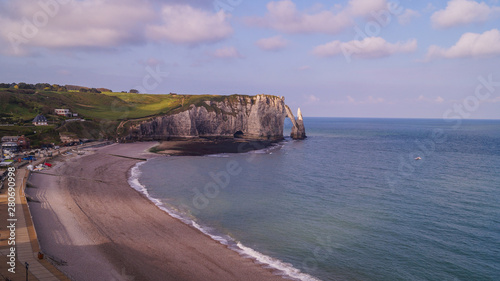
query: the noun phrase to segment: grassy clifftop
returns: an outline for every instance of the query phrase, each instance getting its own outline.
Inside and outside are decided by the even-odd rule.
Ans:
[[[168,94],[164,95],[142,94],[109,92],[95,93],[72,91],[59,92],[53,91],[17,89],[10,88],[5,89],[0,88],[0,136],[11,135],[25,135],[29,137],[34,145],[46,143],[59,143],[59,134],[65,134],[85,138],[93,139],[115,137],[119,124],[126,120],[145,118],[158,115],[175,113],[187,109],[191,104],[198,105],[204,105],[204,101],[210,100],[214,101],[231,100],[232,96],[208,95],[184,95]],[[88,121],[84,122],[64,122],[70,118],[55,115],[54,110],[58,108],[66,108]],[[42,114],[49,120],[49,126],[34,127],[31,122],[37,114]]]
[[[119,120],[130,118],[138,118],[163,113],[181,105],[184,96],[168,95],[157,95],[118,93],[109,92],[101,93],[60,92],[25,90],[7,89],[0,89],[0,111],[2,114],[1,118],[11,118],[31,121],[36,115],[40,113],[48,115],[53,113],[55,108],[69,108],[72,112],[76,112],[85,118],[94,119]]]

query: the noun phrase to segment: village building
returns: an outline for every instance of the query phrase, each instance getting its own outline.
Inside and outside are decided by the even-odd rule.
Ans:
[[[47,120],[43,115],[39,114],[40,115],[37,115],[33,121],[32,120],[33,125],[38,126],[43,126],[48,125],[48,121]]]
[[[21,136],[19,136],[17,142],[19,149],[24,150],[29,149],[30,147],[30,140],[23,135]]]
[[[10,152],[17,152],[18,150],[18,146],[16,142],[2,142],[2,154],[4,154]]]
[[[68,109],[55,109],[55,114],[62,116],[71,117],[77,117],[78,115],[78,114],[73,112],[73,113]]]
[[[55,109],[55,112],[57,115],[66,116],[70,115],[71,113],[69,109]]]
[[[23,150],[29,149],[30,145],[30,140],[23,135],[24,136],[5,136],[1,138],[2,145],[1,143],[3,153],[12,152],[17,152]]]

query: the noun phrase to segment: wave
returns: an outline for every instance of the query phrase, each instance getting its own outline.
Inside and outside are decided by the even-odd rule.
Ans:
[[[142,193],[149,199],[153,201],[152,199],[155,199],[154,203],[161,203],[160,201],[150,196],[148,191],[146,187],[139,182],[139,179],[142,174],[139,167],[148,162],[144,161],[146,162],[139,162],[130,169],[130,176],[128,180],[129,185],[134,189],[141,193]]]
[[[277,151],[283,148],[287,141],[285,140],[280,142],[271,144],[270,146],[260,149],[254,150],[244,153],[245,154],[273,154],[273,152]]]
[[[267,265],[276,270],[283,276],[296,280],[307,281],[320,281],[320,280],[312,276],[302,272],[298,269],[294,268],[292,264],[286,263],[282,261],[263,254],[251,248],[245,246],[241,243],[237,242],[238,249],[235,250],[244,257],[251,258],[262,264]]]
[[[222,235],[217,233],[215,229],[198,224],[195,220],[183,212],[165,204],[158,199],[151,196],[146,188],[147,187],[140,183],[139,179],[142,173],[139,167],[148,162],[140,162],[130,169],[130,175],[128,182],[131,187],[141,193],[163,211],[186,224],[195,228],[216,241],[226,246],[231,250],[235,251],[243,257],[253,259],[266,268],[270,268],[274,270],[274,274],[288,279],[304,281],[320,281],[320,280],[312,276],[302,272],[290,264],[263,254],[251,248],[245,246],[240,242],[235,240],[228,235]]]
[[[225,153],[222,153],[218,154],[212,154],[204,155],[204,157],[208,157],[223,158],[227,158],[231,157],[227,154]]]

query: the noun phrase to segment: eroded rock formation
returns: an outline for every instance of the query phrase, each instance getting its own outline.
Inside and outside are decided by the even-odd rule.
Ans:
[[[294,115],[289,107],[285,105],[285,109],[287,114],[287,118],[288,116],[292,122],[293,128],[292,126],[291,137],[294,139],[299,139],[297,140],[305,139],[306,137],[302,114],[300,108],[298,108],[297,117],[297,119],[295,119]]]
[[[286,116],[284,98],[275,96],[264,95],[250,96],[233,95],[218,100],[204,101],[196,105],[192,104],[186,110],[173,114],[155,117],[135,124],[130,128],[129,133],[125,140],[166,140],[174,138],[219,137],[232,137],[236,136],[244,138],[278,140],[283,138],[284,120]]]

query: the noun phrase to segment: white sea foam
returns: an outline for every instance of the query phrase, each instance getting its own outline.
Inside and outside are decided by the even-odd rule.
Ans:
[[[227,154],[223,153],[221,154],[213,154],[205,155],[205,157],[210,157],[223,158],[227,158],[231,157]]]
[[[131,168],[130,172],[130,176],[128,180],[129,185],[136,190],[144,194],[149,197],[149,194],[145,186],[140,183],[139,181],[139,177],[140,177],[142,173],[140,170],[140,166],[141,166],[147,162],[140,162],[135,165],[135,166]]]
[[[319,280],[310,275],[303,273],[298,269],[294,268],[291,264],[282,261],[265,255],[246,246],[227,235],[216,234],[215,230],[209,227],[203,226],[198,223],[187,215],[183,215],[181,211],[177,210],[166,205],[158,199],[151,196],[150,195],[146,187],[140,183],[139,179],[142,173],[139,167],[147,162],[140,162],[130,169],[130,176],[128,180],[129,185],[136,190],[144,195],[160,209],[176,219],[178,219],[184,223],[197,229],[206,235],[222,244],[227,246],[232,250],[240,254],[242,257],[254,259],[263,266],[275,270],[275,274],[282,276],[288,279],[304,281],[319,281]]]
[[[282,142],[276,143],[264,148],[255,150],[248,151],[247,154],[271,154],[275,151],[281,150],[284,145],[284,141]]]
[[[249,257],[254,259],[260,263],[270,267],[279,271],[280,273],[279,275],[297,280],[306,281],[320,281],[320,280],[310,275],[303,273],[298,269],[294,268],[292,264],[286,263],[282,261],[263,254],[251,248],[245,246],[239,242],[237,244],[239,250],[236,251],[241,255],[245,257]]]

